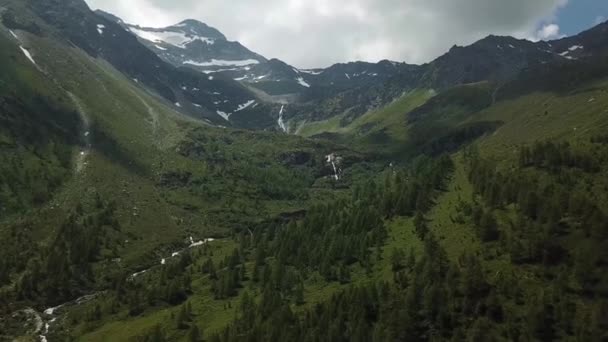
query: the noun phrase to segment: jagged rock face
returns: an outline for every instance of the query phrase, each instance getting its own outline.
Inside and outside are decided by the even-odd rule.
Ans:
[[[161,58],[177,67],[186,66],[205,73],[212,73],[223,70],[239,70],[246,67],[266,62],[265,58],[252,52],[237,42],[230,41],[218,30],[196,20],[186,20],[178,24],[163,28],[147,28],[121,23],[125,28],[136,35],[140,40]]]

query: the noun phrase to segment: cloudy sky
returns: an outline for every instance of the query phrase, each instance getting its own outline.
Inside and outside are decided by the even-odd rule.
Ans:
[[[531,39],[550,39],[578,32],[608,18],[608,1],[602,0],[86,0],[93,9],[102,9],[117,15],[126,21],[144,26],[163,27],[188,18],[197,19],[217,28],[231,40],[238,40],[252,50],[270,58],[276,57],[298,67],[308,68],[329,66],[334,63],[356,60],[376,61],[386,59],[416,63],[425,63],[442,54],[455,44],[462,45],[469,44],[489,34],[509,35]]]

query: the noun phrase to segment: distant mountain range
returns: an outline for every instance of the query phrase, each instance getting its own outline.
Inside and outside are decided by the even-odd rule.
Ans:
[[[242,117],[247,113],[241,113],[233,117],[233,124],[242,124],[248,127],[265,128],[264,124],[272,122],[274,128],[281,128],[278,122],[279,104],[283,108],[282,121],[292,122],[291,127],[347,113],[351,120],[374,108],[379,108],[399,97],[405,92],[418,88],[441,90],[457,85],[483,81],[504,82],[514,77],[522,70],[549,63],[563,63],[606,54],[607,24],[603,24],[576,36],[548,42],[543,41],[535,42],[508,37],[489,36],[469,46],[463,47],[455,46],[445,54],[427,64],[417,65],[387,61],[377,63],[357,62],[334,65],[328,68],[307,70],[297,68],[277,59],[270,59],[253,52],[239,43],[230,41],[218,30],[196,20],[186,20],[175,25],[163,28],[146,28],[128,24],[113,15],[98,11],[97,13],[116,22],[138,37],[141,42],[165,61],[176,67],[188,67],[209,76],[237,81],[251,91],[260,102],[277,105],[269,107],[271,119],[262,120]],[[217,111],[228,111],[219,103]]]
[[[576,36],[548,42],[532,42],[508,37],[490,36],[466,47],[455,46],[442,56],[427,64],[417,65],[387,61],[377,63],[355,62],[334,65],[324,69],[303,70],[276,59],[267,58],[256,53],[239,43],[230,41],[218,30],[196,20],[187,20],[165,28],[147,28],[129,24],[114,15],[100,11],[90,12],[76,22],[69,16],[82,5],[71,1],[62,12],[53,9],[58,6],[53,0],[35,4],[42,17],[58,26],[73,43],[94,56],[101,56],[136,82],[165,99],[179,111],[212,124],[258,129],[282,130],[293,133],[300,127],[339,116],[345,125],[365,113],[383,107],[413,89],[431,89],[440,91],[456,85],[487,81],[503,83],[518,75],[521,71],[547,64],[561,64],[592,57],[606,55],[607,28],[608,24],[604,23]],[[9,12],[6,22],[11,23]]]

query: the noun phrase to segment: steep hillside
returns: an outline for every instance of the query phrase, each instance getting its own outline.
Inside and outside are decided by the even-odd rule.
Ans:
[[[265,114],[265,109],[254,107],[255,95],[233,80],[218,78],[199,73],[187,68],[176,68],[165,62],[138,41],[136,37],[118,24],[92,12],[84,5],[77,3],[69,5],[62,2],[46,1],[31,3],[32,13],[39,17],[41,22],[28,18],[24,10],[13,10],[10,6],[2,15],[6,26],[13,29],[21,29],[35,35],[46,35],[51,34],[60,35],[95,58],[103,58],[118,70],[128,76],[133,82],[141,84],[164,99],[179,111],[198,118],[222,125],[230,125],[228,118],[232,113],[243,111],[262,118]],[[53,27],[50,32],[39,32],[39,26],[45,23]],[[59,6],[63,10],[56,10]]]

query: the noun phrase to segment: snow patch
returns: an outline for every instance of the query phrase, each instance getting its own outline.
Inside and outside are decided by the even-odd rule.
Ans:
[[[582,49],[585,47],[578,45],[574,45],[569,48],[566,51],[559,53],[559,55],[567,59],[572,60],[576,60],[577,58],[568,55],[570,54],[570,53],[580,49]]]
[[[247,102],[238,106],[238,108],[234,111],[237,112],[241,111],[249,107],[255,103],[255,100],[251,100]]]
[[[189,44],[196,41],[200,41],[212,45],[215,43],[215,40],[210,38],[193,35],[182,32],[165,31],[153,32],[131,27],[130,31],[141,38],[150,41],[154,43],[166,43],[183,49]]]
[[[211,61],[204,62],[200,62],[189,60],[182,63],[185,64],[197,66],[201,67],[220,66],[244,66],[256,64],[259,64],[259,61],[254,59],[238,60],[225,60],[211,59]]]
[[[350,75],[345,73],[345,76],[350,80],[351,79]]]
[[[209,80],[211,81],[214,80],[214,76],[209,76],[208,79]]]
[[[310,84],[309,84],[301,77],[300,77],[296,79],[299,84],[304,87],[309,88],[310,88]]]
[[[14,32],[15,31],[9,30],[10,34],[16,39],[20,39],[18,37]]]
[[[248,70],[248,68],[236,67],[238,68],[228,68],[212,70],[203,70],[202,72],[206,74],[218,73],[220,72],[233,71],[237,71]]]
[[[156,48],[163,51],[166,51],[167,49],[163,47],[158,45],[154,45],[155,47]]]
[[[105,25],[99,24],[97,26],[97,30],[100,35],[103,35],[104,31],[105,27],[106,29]]]
[[[192,103],[195,107],[200,108],[202,107],[200,104]]]
[[[37,65],[30,52],[22,46],[20,46],[20,48],[24,54],[28,59],[30,62],[37,66]]]
[[[176,102],[175,105],[176,106],[181,108],[183,106],[178,102]]]
[[[229,121],[230,114],[222,111],[218,110],[216,113],[227,121]]]

